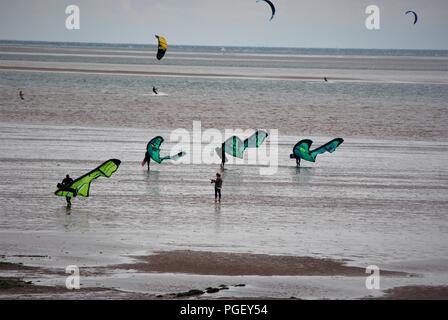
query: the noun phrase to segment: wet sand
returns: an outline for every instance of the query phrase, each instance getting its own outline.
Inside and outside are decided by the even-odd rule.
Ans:
[[[0,66],[0,70],[24,71],[35,72],[71,73],[101,74],[110,75],[120,75],[141,76],[186,77],[211,78],[232,79],[254,79],[277,80],[317,80],[322,81],[322,77],[318,76],[303,76],[283,75],[273,76],[275,75],[258,74],[248,75],[235,73],[235,74],[224,73],[202,72],[193,73],[191,72],[147,71],[129,70],[120,70],[98,69],[93,68],[89,69],[82,68],[52,68],[23,66]],[[331,80],[336,80],[353,81],[360,80],[362,79],[343,77],[331,77]]]
[[[187,250],[183,251],[158,252],[152,255],[146,256],[134,257],[137,261],[137,263],[118,265],[114,268],[138,270],[140,272],[183,273],[206,275],[216,275],[239,276],[243,275],[276,276],[366,276],[365,268],[353,267],[347,266],[344,261],[306,257],[258,254],[214,252],[194,251]],[[407,273],[388,271],[383,270],[382,275],[404,276]]]
[[[134,257],[137,262],[133,264],[127,264],[105,267],[96,267],[91,269],[90,275],[115,272],[121,269],[131,269],[140,272],[169,273],[186,273],[222,275],[230,276],[243,275],[251,275],[272,276],[276,275],[309,276],[365,276],[363,268],[345,266],[344,262],[325,259],[318,259],[310,257],[279,256],[255,254],[243,254],[189,251],[173,251],[171,252],[159,252],[149,256]],[[236,298],[231,296],[220,296],[220,293],[233,289],[246,287],[245,283],[202,288],[192,288],[186,291],[161,294],[155,294],[140,292],[124,291],[111,287],[98,287],[92,286],[82,287],[78,290],[71,290],[59,285],[40,285],[41,280],[25,281],[23,277],[11,276],[5,277],[0,275],[0,299],[85,299],[89,300],[100,299],[150,300],[157,299],[187,299]],[[408,285],[410,286],[399,286],[383,290],[383,295],[372,298],[371,296],[359,297],[360,299],[403,300],[448,300],[448,286]],[[18,264],[1,262],[0,267],[0,272],[8,271],[12,272],[33,274],[35,279],[49,273],[54,275],[56,271],[44,268],[25,266]],[[407,276],[404,272],[382,271],[382,276]],[[258,295],[257,299],[273,299],[269,296],[263,297]],[[237,299],[250,299],[251,297],[238,296]]]
[[[398,287],[391,289],[385,290],[385,295],[378,299],[387,300],[448,300],[448,286],[404,286],[402,287]]]
[[[160,63],[148,63],[135,52],[127,57],[117,57],[114,51],[85,56],[83,50],[64,56],[56,49],[48,49],[49,56],[16,52],[0,55],[0,114],[0,250],[5,261],[21,262],[25,265],[0,265],[0,276],[30,281],[45,293],[30,294],[35,298],[166,298],[223,284],[230,288],[200,298],[235,298],[256,297],[316,299],[353,299],[382,296],[382,291],[372,292],[365,288],[365,267],[374,263],[382,269],[381,288],[391,297],[445,296],[447,243],[448,137],[447,123],[446,58],[424,57],[341,58],[279,57],[215,56],[204,54],[196,60],[188,53],[170,55]],[[214,204],[209,179],[218,169],[218,164],[172,164],[154,165],[149,173],[141,169],[140,163],[148,139],[159,134],[167,138],[163,148],[168,153],[173,144],[168,138],[174,128],[190,128],[195,120],[201,120],[203,128],[253,128],[280,129],[278,172],[272,176],[259,175],[259,166],[240,162],[226,167],[223,203]],[[70,211],[65,209],[63,200],[53,195],[56,182],[67,173],[77,177],[111,157],[123,160],[119,170],[112,178],[95,180],[90,198],[76,199]],[[288,156],[293,145],[301,138],[312,138],[317,146],[337,136],[344,137],[345,143],[333,154],[320,155],[317,163],[305,163],[297,170]],[[64,293],[65,267],[74,264],[81,268],[81,292]],[[5,295],[16,298],[28,297],[28,287],[16,282],[21,289]],[[160,99],[146,96],[154,84],[168,94]],[[25,90],[25,100],[17,99],[18,88]],[[182,149],[194,152],[194,144],[184,143]],[[334,83],[322,81],[324,74],[330,78]]]
[[[21,276],[26,280],[49,286],[63,286],[65,282],[65,266],[74,264],[80,267],[83,285],[93,288],[103,287],[172,298],[169,294],[244,282],[245,287],[232,287],[209,296],[200,295],[211,299],[257,297],[315,299],[358,299],[372,295],[365,287],[365,267],[374,264],[385,270],[419,274],[418,278],[391,274],[381,280],[385,290],[398,286],[446,285],[446,261],[439,258],[446,250],[446,167],[446,142],[412,142],[348,139],[336,154],[321,157],[316,165],[308,164],[298,171],[287,156],[296,137],[281,136],[279,147],[279,167],[276,176],[259,176],[259,166],[234,164],[227,167],[225,173],[225,197],[220,205],[214,203],[208,179],[218,165],[155,165],[149,173],[139,165],[147,136],[166,135],[166,132],[139,129],[95,128],[0,124],[2,139],[0,165],[1,250],[4,260],[52,270],[44,273],[32,270],[0,270],[1,276]],[[53,196],[55,182],[68,171],[74,175],[96,166],[99,158],[106,159],[112,156],[121,159],[123,164],[112,178],[95,181],[90,198],[77,198],[69,212],[64,208],[64,200]],[[24,181],[34,186],[34,194],[23,194]],[[172,144],[168,140],[164,146],[168,151]],[[94,298],[91,293],[77,297]],[[427,164],[416,169],[416,163]],[[139,261],[129,257],[143,257]]]

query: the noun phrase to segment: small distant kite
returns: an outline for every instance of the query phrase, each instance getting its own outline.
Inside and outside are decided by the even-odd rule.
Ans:
[[[418,14],[417,16],[416,12],[412,11],[408,10],[410,11],[406,11],[405,15],[409,15],[407,14],[412,13],[414,16],[414,24],[413,22],[414,26],[417,22],[418,20]]]
[[[158,40],[158,46],[157,59],[160,60],[163,58],[168,48],[167,42],[165,38],[161,36],[155,35],[155,36]]]
[[[269,0],[258,0],[255,2],[259,3],[257,2],[263,1],[270,5],[272,11],[272,15],[270,19],[270,21],[273,19],[276,11],[276,9],[273,3]]]

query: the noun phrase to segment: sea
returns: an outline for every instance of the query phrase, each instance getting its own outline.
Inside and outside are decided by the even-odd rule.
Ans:
[[[9,261],[56,268],[74,265],[82,267],[111,265],[130,260],[133,255],[144,255],[159,251],[190,250],[305,256],[343,260],[348,264],[363,267],[374,265],[384,270],[404,271],[419,276],[384,280],[384,288],[407,284],[448,285],[448,51],[422,50],[397,50],[170,46],[162,61],[155,58],[157,47],[145,45],[0,41],[0,254]],[[375,294],[366,290],[364,280],[333,277],[245,277],[249,289],[220,295],[322,298],[354,298]],[[213,186],[209,182],[220,169],[219,161],[211,163],[192,161],[223,142],[208,140],[207,131],[227,139],[233,130],[240,130],[242,140],[256,130],[265,130],[270,134],[260,151],[269,154],[269,164],[243,159],[225,165],[222,202],[215,202]],[[161,293],[223,279],[188,275],[119,274],[91,281],[131,291]],[[99,178],[92,183],[90,197],[74,199],[72,209],[65,208],[65,199],[54,195],[56,184],[68,174],[77,178],[112,157],[122,160],[119,170],[109,179]],[[316,148],[337,136],[345,141],[335,152],[319,155],[315,163],[302,161],[300,169],[289,156],[296,142],[310,138]],[[148,140],[158,135],[163,135],[162,154],[169,154],[180,148],[190,156],[179,162],[152,163],[150,172],[140,166]],[[180,142],[173,138],[176,132],[183,132],[188,139]],[[260,168],[273,167],[272,173],[264,174]],[[24,101],[18,97],[19,89],[24,93]],[[162,94],[153,95],[153,86]]]

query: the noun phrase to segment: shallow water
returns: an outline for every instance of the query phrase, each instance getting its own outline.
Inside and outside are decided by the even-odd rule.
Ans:
[[[126,75],[79,74],[0,71],[0,252],[11,260],[56,267],[113,264],[128,260],[127,255],[146,254],[159,250],[183,249],[296,255],[350,259],[350,263],[364,267],[373,263],[381,268],[426,274],[417,283],[446,283],[448,246],[448,170],[446,166],[448,159],[448,95],[444,57],[412,57],[393,57],[386,61],[378,57],[380,66],[373,69],[375,81],[336,81],[329,83],[311,81],[228,79],[206,79],[202,77],[141,77]],[[278,169],[275,175],[260,175],[260,166],[242,162],[226,166],[222,204],[215,204],[209,180],[220,167],[216,164],[154,164],[149,174],[140,165],[147,141],[156,134],[165,136],[164,152],[169,152],[174,144],[169,138],[172,129],[184,128],[190,131],[194,120],[200,120],[203,128],[279,129]],[[93,183],[90,198],[75,199],[71,211],[66,211],[64,199],[53,195],[56,185],[68,172],[75,178],[110,158],[123,160],[119,170],[111,179],[99,179]],[[345,142],[335,153],[320,155],[316,163],[303,162],[299,171],[288,155],[298,139],[312,138],[318,146],[337,136],[343,137]],[[230,74],[235,71],[275,74],[280,70],[271,66],[259,70],[249,63],[242,67],[223,60],[219,68]],[[314,61],[305,71],[293,53],[293,58],[280,56],[280,64],[293,63],[292,69],[316,76],[326,66]],[[328,288],[324,285],[303,294],[308,297],[332,297],[338,282]],[[5,54],[7,61],[0,54],[0,64],[35,63],[22,55]],[[204,53],[204,59],[184,67],[189,70],[206,67],[212,57]],[[281,289],[284,279],[277,282],[280,293],[271,292],[276,296],[294,295],[294,288]],[[47,57],[43,64],[77,65],[71,58],[62,62]],[[346,67],[342,72],[350,77],[359,76],[359,67]],[[399,60],[403,73],[398,74],[395,67],[386,68],[390,60]],[[167,96],[153,97],[150,92],[154,84]],[[48,255],[50,258],[14,258],[13,255]],[[272,281],[267,284],[254,291],[255,296],[265,294]],[[162,70],[174,70],[182,65],[169,64],[156,67]],[[425,62],[412,72],[408,66],[419,59]],[[25,102],[17,99],[17,88],[25,90]],[[346,298],[355,296],[349,286],[344,287]],[[133,280],[120,282],[123,288],[132,287]],[[182,149],[194,153],[194,146],[183,144]],[[388,80],[379,84],[378,76],[384,74]],[[325,63],[334,63],[331,57],[325,57]],[[238,63],[248,58],[239,56]],[[98,62],[94,67],[108,65]],[[133,61],[125,62],[127,69]]]
[[[332,155],[321,155],[316,164],[304,162],[299,170],[295,168],[295,163],[287,157],[294,141],[294,137],[280,137],[278,172],[274,175],[260,175],[258,165],[227,165],[224,176],[223,202],[215,204],[209,179],[219,170],[219,165],[153,164],[149,174],[140,165],[147,136],[154,136],[164,132],[147,130],[14,125],[1,124],[0,195],[1,229],[6,231],[28,231],[27,239],[36,245],[36,235],[48,233],[56,238],[76,235],[103,238],[119,247],[122,238],[144,251],[175,249],[190,249],[323,256],[352,259],[361,263],[382,264],[404,260],[434,259],[448,255],[448,227],[447,208],[448,171],[444,165],[448,160],[448,143],[386,141],[349,139]],[[94,182],[90,198],[75,199],[69,216],[64,206],[65,200],[54,196],[55,185],[67,172],[74,176],[78,176],[109,158],[118,158],[123,161],[118,172],[110,179],[100,179]],[[44,237],[35,250],[44,255],[48,254]],[[168,151],[173,144],[168,142],[163,145]],[[315,138],[316,144],[329,138]],[[8,242],[3,233],[2,246]]]

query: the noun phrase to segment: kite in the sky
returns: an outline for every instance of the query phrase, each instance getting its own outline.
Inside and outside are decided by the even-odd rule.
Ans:
[[[417,13],[413,11],[409,10],[408,12],[407,10],[405,14],[408,15],[410,13],[412,13],[414,16],[414,22],[413,24],[415,25],[417,23],[418,19]]]
[[[272,14],[270,20],[271,21],[274,17],[276,10],[276,9],[273,3],[269,0],[257,0],[256,2],[264,1],[265,2],[269,5],[272,11]]]
[[[93,170],[82,176],[76,179],[68,185],[64,185],[60,184],[57,185],[58,189],[54,194],[58,196],[63,196],[69,199],[78,196],[89,197],[89,194],[91,182],[99,177],[111,177],[113,173],[117,171],[121,162],[120,160],[116,159],[110,159],[99,166]]]
[[[225,153],[229,154],[235,157],[243,159],[245,150],[248,148],[258,148],[264,141],[268,137],[268,133],[264,131],[259,130],[243,141],[239,137],[235,136],[230,137],[223,143],[221,147],[217,147],[215,150],[222,161],[223,166],[227,160]]]
[[[303,159],[311,162],[315,162],[317,155],[321,154],[325,152],[329,152],[331,153],[335,151],[338,146],[345,141],[341,138],[336,138],[317,148],[313,150],[309,150],[313,142],[312,140],[306,139],[300,141],[293,147],[293,152],[290,156],[291,159],[296,159],[297,166],[300,166],[300,160]]]
[[[177,160],[186,154],[184,153],[186,152],[180,152],[177,154],[173,156],[167,156],[161,157],[160,154],[160,149],[161,145],[164,141],[163,137],[159,136],[157,136],[149,141],[147,145],[147,150],[145,153],[145,157],[141,164],[143,167],[147,162],[148,168],[149,171],[149,167],[151,159],[160,164],[162,162],[165,160]]]
[[[157,59],[160,60],[163,58],[168,48],[168,46],[167,42],[165,38],[161,36],[155,35],[155,36],[158,40],[158,44]]]

